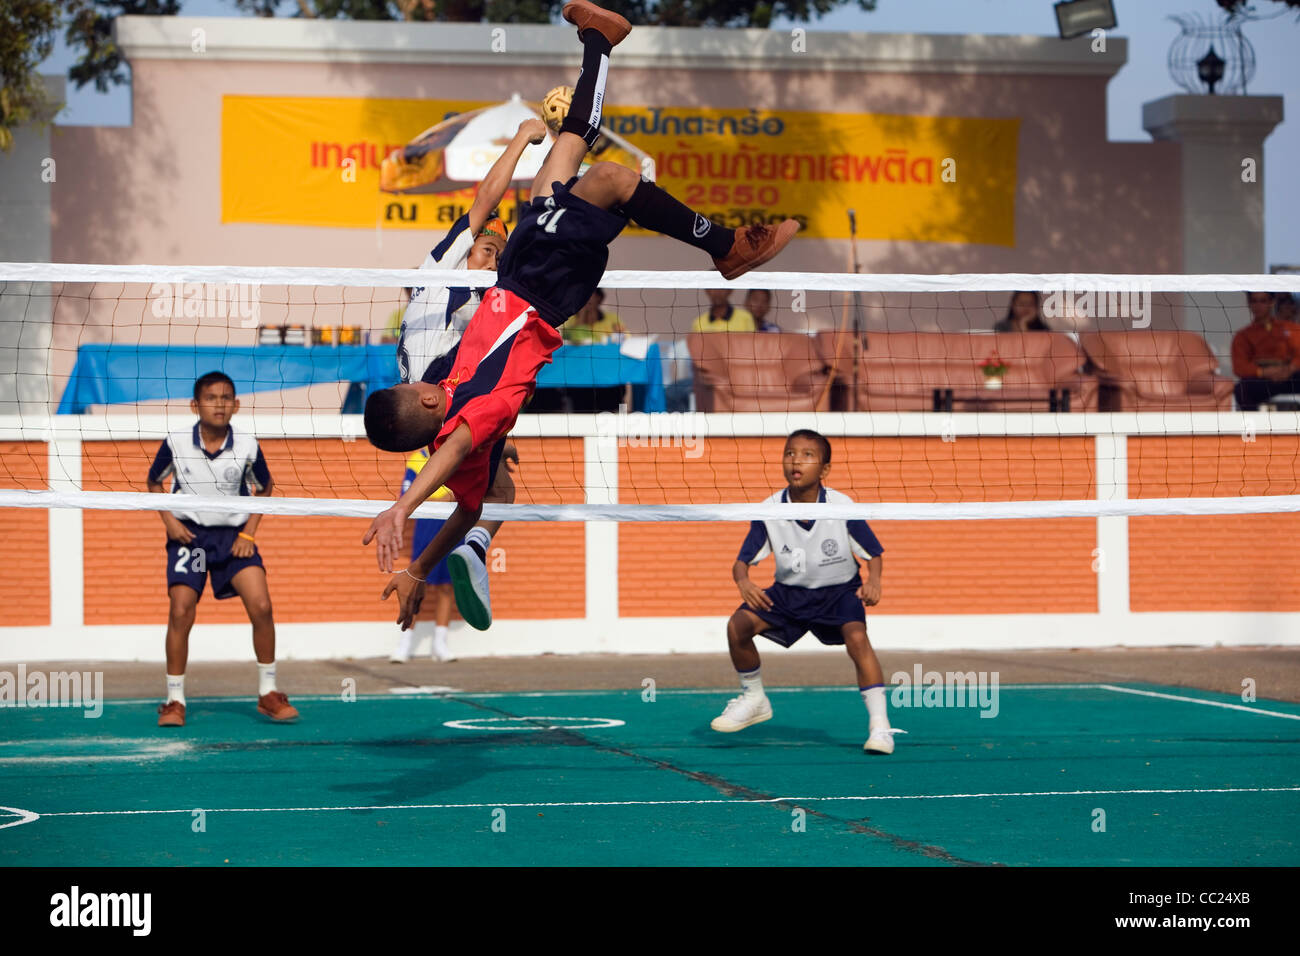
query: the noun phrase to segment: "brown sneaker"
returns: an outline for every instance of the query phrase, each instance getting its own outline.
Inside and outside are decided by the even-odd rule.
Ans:
[[[158,727],[173,727],[185,726],[185,705],[179,701],[173,700],[160,705],[158,709],[159,716],[158,721]]]
[[[612,47],[618,45],[630,32],[631,26],[628,20],[616,13],[606,10],[587,0],[572,0],[562,9],[562,17],[577,27],[579,38],[586,29],[594,29],[606,38]]]
[[[774,227],[764,224],[752,225],[736,230],[732,248],[723,259],[714,259],[715,266],[725,279],[731,280],[772,259],[788,244],[801,227],[796,220],[787,219]]]
[[[258,712],[276,721],[285,722],[295,720],[299,717],[299,712],[289,703],[286,695],[278,691],[274,691],[260,697],[258,703]]]

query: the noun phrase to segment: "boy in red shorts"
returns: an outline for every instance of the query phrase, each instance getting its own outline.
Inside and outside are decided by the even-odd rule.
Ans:
[[[626,20],[585,0],[574,0],[563,8],[563,17],[577,26],[584,49],[583,67],[558,139],[533,184],[531,201],[500,259],[497,286],[488,292],[465,331],[453,369],[443,381],[400,385],[374,393],[366,403],[365,422],[368,439],[381,450],[407,452],[429,443],[435,450],[429,462],[396,504],[374,520],[362,543],[376,539],[379,568],[390,573],[401,549],[403,522],[435,490],[444,483],[456,496],[458,506],[429,547],[403,571],[394,574],[383,594],[399,593],[399,625],[408,626],[423,597],[424,578],[477,521],[506,436],[535,386],[536,375],[563,341],[557,328],[586,303],[603,277],[609,245],[630,219],[642,227],[682,240],[708,253],[724,278],[733,279],[776,256],[800,228],[794,220],[730,230],[710,222],[628,168],[607,162],[597,163],[579,180],[576,172],[600,133],[601,110],[610,52],[632,29]]]

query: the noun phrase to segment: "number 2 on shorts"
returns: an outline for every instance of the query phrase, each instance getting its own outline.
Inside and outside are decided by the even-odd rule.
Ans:
[[[557,209],[550,207],[547,211],[541,214],[538,219],[538,223],[544,227],[544,231],[550,234],[556,234],[558,223],[561,217],[567,210],[563,208]],[[548,197],[548,204],[552,198]]]

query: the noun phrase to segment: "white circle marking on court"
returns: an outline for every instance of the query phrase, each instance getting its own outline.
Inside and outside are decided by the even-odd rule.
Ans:
[[[470,718],[443,722],[443,726],[457,729],[495,731],[525,731],[570,729],[575,730],[586,730],[617,727],[625,725],[624,721],[610,718],[594,717],[577,717],[527,716],[525,717],[498,717]]]

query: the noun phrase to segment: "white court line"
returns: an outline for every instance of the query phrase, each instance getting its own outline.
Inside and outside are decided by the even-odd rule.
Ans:
[[[1114,685],[1098,685],[1103,689],[1121,693],[1186,702],[1271,716],[1295,720],[1300,720],[1300,714],[1294,714],[1261,709],[1241,704],[1236,704],[1157,692],[1122,687]]]
[[[616,694],[642,694],[645,688],[638,686],[592,690],[464,693],[456,690],[441,691],[423,690],[418,687],[391,689],[388,693],[356,694],[355,700],[383,700],[451,696],[472,699],[583,697]],[[766,694],[829,693],[858,694],[856,687],[847,685],[764,687]],[[1018,690],[1106,689],[1113,689],[1111,685],[1095,683],[1063,683],[1059,684],[999,684],[999,691]],[[735,695],[736,687],[721,688],[657,689],[656,695],[667,696],[700,695]],[[126,704],[157,703],[158,697],[105,699],[104,704]],[[341,694],[309,695],[295,694],[292,699],[307,701],[341,701]],[[225,697],[197,697],[190,695],[188,699],[194,701],[256,700],[253,695],[237,695]],[[895,685],[886,685],[887,691]]]
[[[402,805],[292,807],[276,808],[200,808],[209,813],[347,812],[366,811],[519,808],[523,809],[585,807],[734,805],[788,803],[947,800],[1050,797],[1061,796],[1217,794],[1236,793],[1300,792],[1300,786],[1283,787],[1163,789],[1117,789],[1061,791],[891,795],[791,796],[756,799],[705,799],[548,802],[500,802]],[[192,814],[195,808],[173,809],[63,811],[38,814],[42,817],[115,816],[136,815]]]

